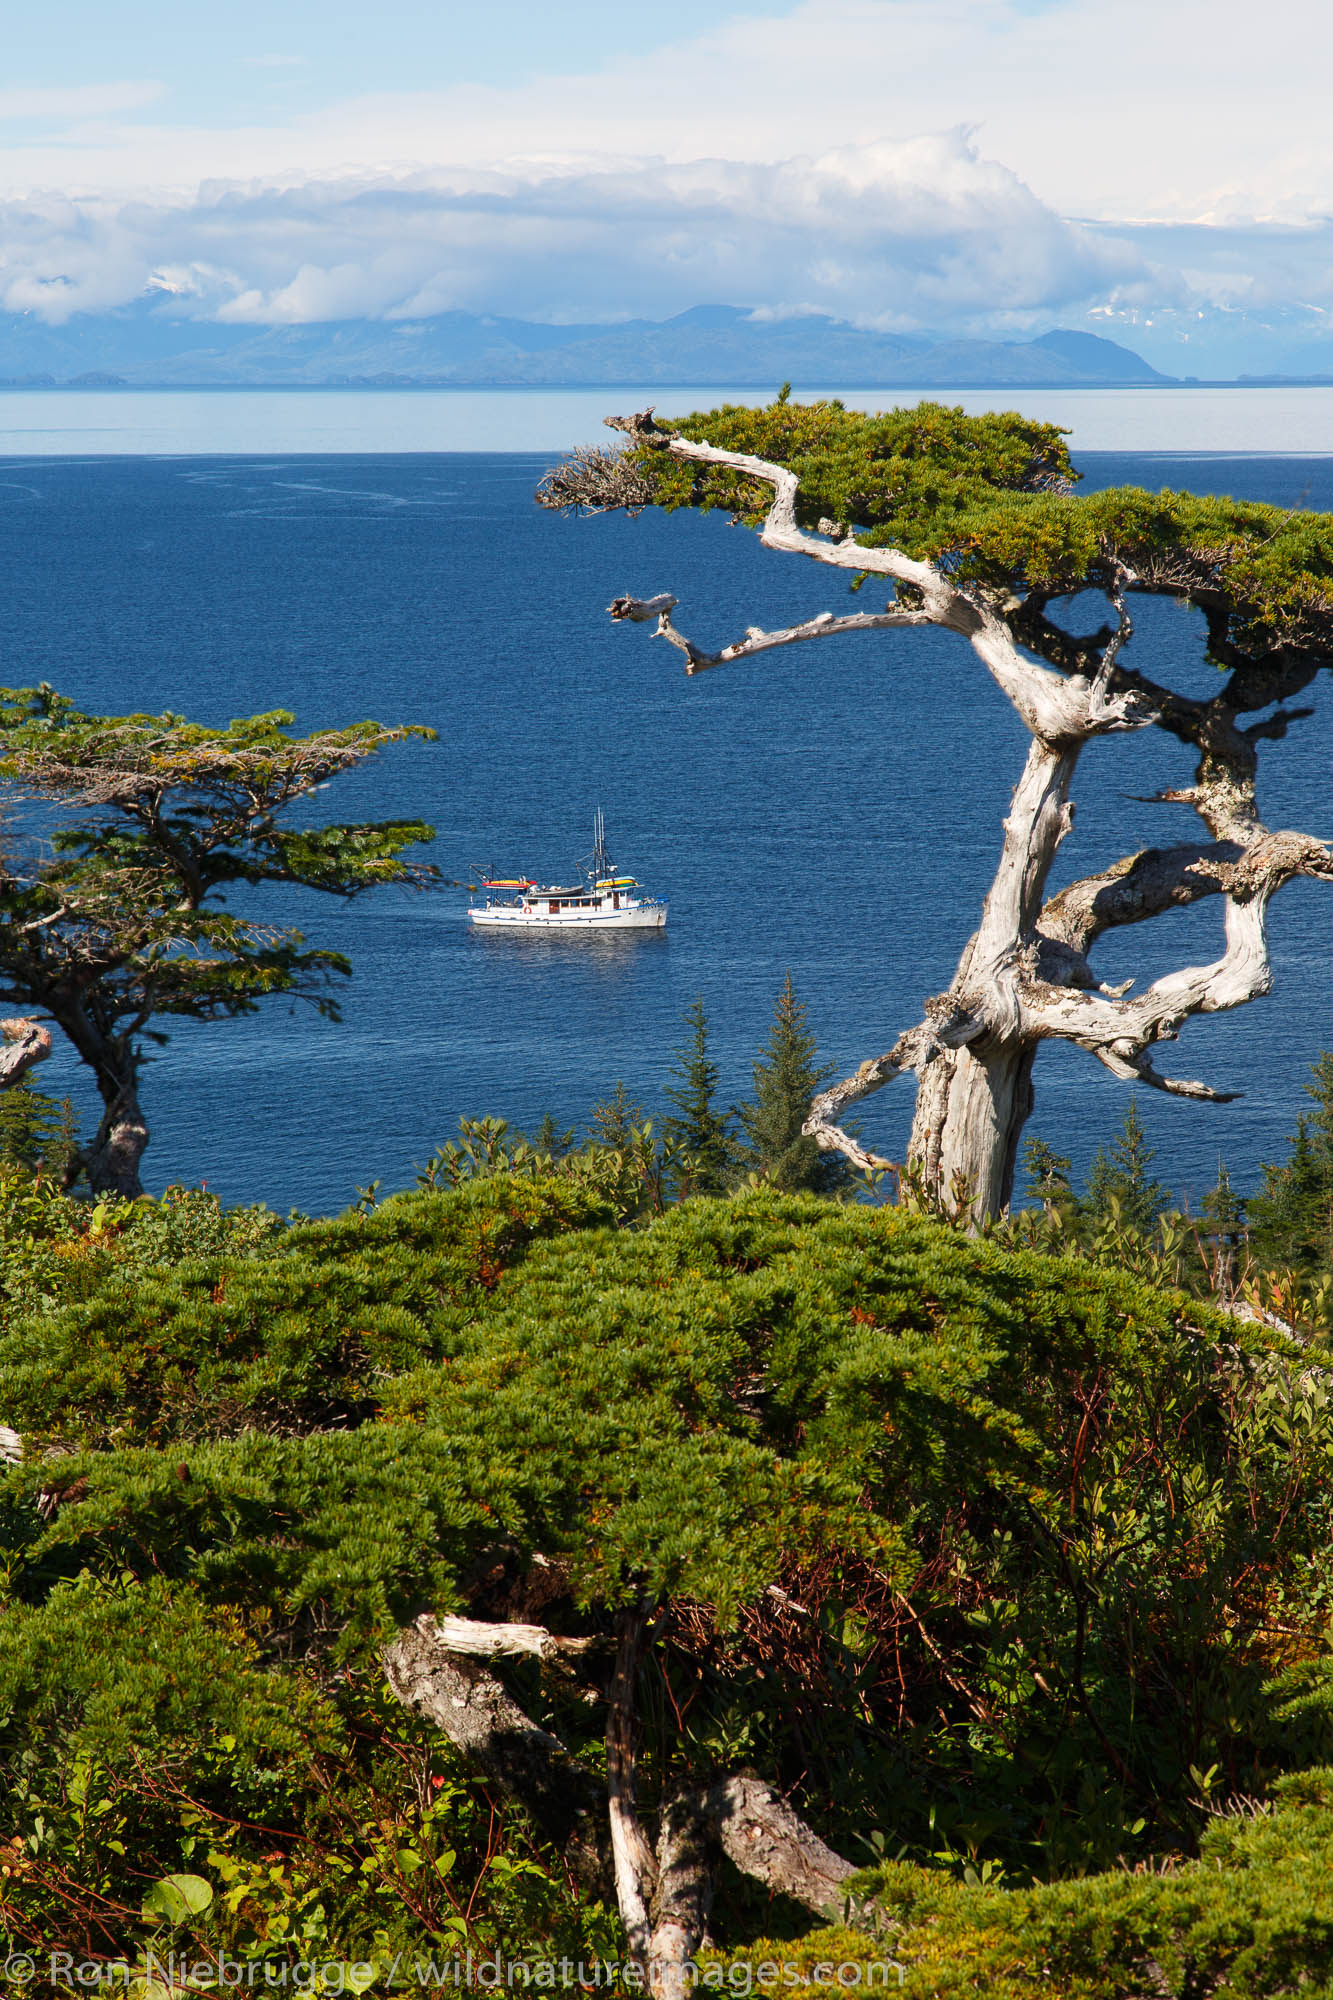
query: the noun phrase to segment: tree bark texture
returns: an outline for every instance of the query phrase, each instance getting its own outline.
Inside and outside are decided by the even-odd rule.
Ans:
[[[435,1723],[468,1763],[505,1794],[522,1802],[561,1851],[573,1875],[592,1894],[606,1894],[610,1887],[604,1789],[556,1738],[530,1719],[487,1668],[441,1641],[428,1617],[400,1633],[383,1655],[386,1678],[394,1697]]]
[[[588,1893],[603,1895],[613,1889],[631,1953],[654,2000],[683,2000],[693,1987],[692,1961],[705,1940],[718,1858],[724,1853],[741,1872],[820,1915],[835,1914],[852,1865],[828,1847],[773,1788],[751,1771],[734,1774],[671,1796],[659,1811],[655,1852],[641,1817],[637,1787],[636,1690],[647,1621],[641,1608],[626,1608],[616,1616],[616,1661],[607,1694],[607,1778],[604,1786],[553,1736],[523,1712],[483,1662],[526,1654],[563,1669],[598,1642],[554,1636],[540,1627],[425,1616],[399,1634],[383,1655],[388,1686],[396,1698],[436,1724],[459,1753],[500,1791],[526,1804]]]
[[[97,1070],[97,1077],[105,1108],[93,1141],[77,1155],[72,1171],[83,1170],[94,1194],[111,1194],[129,1199],[140,1197],[144,1191],[138,1168],[149,1141],[149,1131],[139,1103],[135,1076]]]

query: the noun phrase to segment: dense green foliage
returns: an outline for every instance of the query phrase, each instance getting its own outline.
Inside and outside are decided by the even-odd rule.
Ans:
[[[1062,430],[1008,412],[968,416],[961,409],[927,402],[870,416],[845,409],[840,402],[798,404],[781,399],[761,410],[731,406],[672,420],[681,436],[791,466],[800,476],[797,517],[810,530],[827,521],[851,526],[867,546],[891,544],[916,557],[946,561],[952,573],[1003,594],[1015,588],[1046,597],[1105,582],[1110,559],[1134,574],[1140,586],[1187,596],[1195,586],[1229,598],[1226,640],[1261,652],[1276,643],[1326,640],[1333,629],[1333,517],[1220,497],[1119,487],[1079,497]],[[631,447],[652,502],[667,507],[723,507],[755,526],[768,511],[772,489],[730,469],[675,460],[649,440]]]
[[[439,1739],[385,1700],[377,1648],[422,1607],[523,1618],[608,1641],[618,1604],[652,1605],[651,1648],[641,1675],[641,1781],[650,1800],[669,1784],[753,1763],[847,1852],[877,1829],[936,1882],[969,1867],[1021,1883],[1196,1844],[1200,1793],[1261,1792],[1279,1773],[1329,1756],[1324,1634],[1333,1604],[1333,1422],[1322,1381],[1279,1341],[1111,1270],[965,1238],[929,1217],[755,1189],[726,1201],[690,1200],[630,1229],[625,1161],[509,1155],[480,1127],[433,1185],[322,1223],[226,1214],[206,1196],[85,1211],[42,1188],[6,1183],[0,1409],[28,1446],[0,1489],[8,1600],[0,1637],[0,1768],[14,1826],[0,1906],[14,1939],[133,1944],[162,1931],[144,1890],[182,1871],[206,1885],[207,1909],[177,1912],[180,1937],[251,1956],[374,1955],[431,1938],[614,1947],[614,1919],[570,1887],[540,1829],[513,1806],[495,1811]],[[600,1710],[530,1664],[513,1677],[526,1703],[597,1769]],[[718,1922],[734,1946],[793,1917],[732,1885]]]
[[[77,1119],[70,1099],[57,1100],[36,1088],[29,1077],[25,1077],[0,1095],[0,1171],[16,1169],[29,1174],[43,1173],[60,1181],[77,1153]]]
[[[1197,1860],[1169,1857],[1152,1867],[1114,1870],[1073,1881],[1016,1889],[972,1876],[964,1885],[901,1861],[866,1873],[849,1898],[849,1927],[817,1933],[796,1946],[784,1940],[757,1941],[744,1955],[752,1971],[766,1974],[759,1988],[777,1990],[785,1963],[810,1979],[818,1962],[888,1960],[905,1974],[884,1987],[914,2000],[948,2000],[977,1993],[999,2000],[1055,1994],[1062,2000],[1117,2000],[1148,1993],[1183,2000],[1269,2000],[1283,1994],[1328,1995],[1333,1989],[1333,1771],[1322,1767],[1277,1781],[1273,1804],[1245,1801],[1208,1816]]]

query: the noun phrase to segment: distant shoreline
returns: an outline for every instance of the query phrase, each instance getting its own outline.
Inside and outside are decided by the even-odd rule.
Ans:
[[[0,379],[0,393],[96,395],[277,393],[288,395],[357,393],[570,394],[631,391],[638,393],[700,389],[750,395],[773,393],[770,382],[673,379],[656,384],[632,377],[617,381],[557,382],[524,382],[441,380],[387,381],[351,378],[321,382],[129,382],[121,380],[75,381]],[[962,381],[941,383],[852,381],[832,382],[805,381],[793,386],[793,393],[934,395],[1032,391],[1089,394],[1158,393],[1193,391],[1331,388],[1333,376],[1277,376],[1222,379],[1166,378],[1156,381],[1080,382],[1052,379]]]

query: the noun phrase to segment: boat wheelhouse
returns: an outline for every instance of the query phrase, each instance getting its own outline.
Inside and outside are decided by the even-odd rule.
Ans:
[[[480,886],[486,893],[484,902],[470,906],[469,919],[476,927],[570,932],[660,929],[666,927],[667,900],[648,895],[633,877],[617,873],[606,848],[603,814],[597,811],[593,855],[584,881],[571,885],[539,885],[535,879],[483,877]]]

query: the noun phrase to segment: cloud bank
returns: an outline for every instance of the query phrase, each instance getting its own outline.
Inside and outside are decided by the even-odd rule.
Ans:
[[[675,163],[639,159],[485,172],[443,169],[391,176],[351,175],[303,182],[208,186],[190,201],[101,201],[50,195],[0,204],[0,306],[60,324],[73,314],[125,305],[151,286],[171,291],[190,315],[261,324],[424,316],[457,308],[567,321],[663,316],[711,299],[782,312],[819,310],[884,328],[1018,326],[1106,301],[1161,295],[1163,281],[1141,249],[1058,216],[1005,167],[985,158],[965,133],[842,148],[770,164],[709,159]]]

